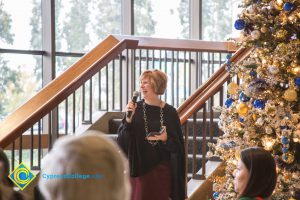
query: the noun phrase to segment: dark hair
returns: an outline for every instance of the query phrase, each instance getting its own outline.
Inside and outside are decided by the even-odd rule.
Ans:
[[[275,160],[269,152],[262,148],[256,147],[251,147],[241,151],[241,160],[249,171],[249,180],[247,185],[245,189],[240,196],[249,197],[258,197],[265,198],[270,197],[276,185],[277,177]]]
[[[4,184],[9,186],[13,186],[13,183],[12,182],[8,177],[10,170],[9,161],[4,151],[0,148],[0,162],[3,162],[4,168]]]

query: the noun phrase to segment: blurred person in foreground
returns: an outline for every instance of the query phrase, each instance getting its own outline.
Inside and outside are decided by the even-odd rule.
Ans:
[[[40,178],[39,187],[41,193],[46,200],[129,200],[130,196],[130,186],[127,163],[122,153],[114,142],[111,141],[103,135],[96,131],[89,131],[79,136],[65,136],[61,138],[55,143],[53,148],[45,158],[45,160],[42,164],[42,170]]]

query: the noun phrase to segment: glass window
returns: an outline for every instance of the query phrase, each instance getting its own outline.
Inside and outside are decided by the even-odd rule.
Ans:
[[[240,0],[230,0],[226,1],[214,0],[209,0],[205,1],[202,1],[202,40],[219,41],[224,41],[230,38],[238,37],[237,31],[234,30],[233,24],[237,17],[238,9],[238,5],[240,2]]]
[[[1,48],[23,49],[28,50],[42,50],[41,33],[41,0],[2,0],[0,3],[0,44]]]
[[[189,0],[134,0],[134,34],[141,36],[147,36],[169,38],[189,38],[189,29],[190,25],[189,18]]]
[[[73,64],[78,61],[81,57],[67,57],[57,56],[56,59],[56,77],[57,77]]]
[[[42,56],[30,55],[8,54],[0,54],[0,120],[1,120],[14,111],[26,101],[29,99],[41,89],[42,85],[41,76],[40,78],[42,66],[41,66]]]
[[[84,0],[86,1],[78,0],[55,0],[56,14],[55,18],[56,28],[56,51],[75,52],[87,52],[110,34],[121,34],[121,0]]]

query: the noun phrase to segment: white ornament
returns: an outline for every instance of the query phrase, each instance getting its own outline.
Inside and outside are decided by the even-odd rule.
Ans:
[[[251,36],[252,38],[257,40],[258,39],[259,39],[261,35],[260,31],[256,30],[255,30],[251,32]]]
[[[276,66],[270,66],[269,65],[268,70],[271,74],[275,75],[279,73],[279,68]]]

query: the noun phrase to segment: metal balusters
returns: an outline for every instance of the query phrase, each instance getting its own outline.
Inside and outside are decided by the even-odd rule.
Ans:
[[[167,61],[168,63],[167,58],[168,58],[167,54],[167,50],[165,50],[165,73],[168,74]],[[166,90],[165,95],[164,101],[166,102],[167,101],[168,91],[167,92]]]
[[[15,168],[15,141],[12,142],[11,158],[11,170],[13,171]]]
[[[205,167],[206,161],[206,144],[207,146],[206,138],[206,134],[207,130],[206,121],[207,107],[206,109],[207,103],[205,103],[202,108],[203,110],[203,121],[202,138],[202,161],[201,159],[202,163],[202,169],[201,178],[204,179],[205,179],[206,165]]]
[[[176,59],[177,61],[176,65],[177,63],[176,68],[176,107],[180,106],[179,105],[179,51],[177,51],[177,55]]]
[[[42,141],[41,136],[42,138],[41,133],[41,129],[42,131],[41,125],[41,121],[42,120],[38,121],[38,159],[37,157],[38,166],[37,164],[38,169],[41,169],[41,164],[42,154],[41,156],[42,148]]]
[[[192,160],[193,158],[192,165],[192,178],[195,178],[196,180],[197,166],[197,158],[196,160],[197,152],[197,126],[196,121],[197,123],[197,113],[196,111],[193,115],[193,151]]]
[[[92,124],[92,120],[93,106],[93,83],[92,78],[90,78],[89,83],[90,87],[89,85],[89,124]]]
[[[174,105],[174,51],[172,51],[171,66],[171,104]]]
[[[33,156],[34,152],[34,140],[33,125],[30,129],[30,169],[32,169],[34,165],[33,163],[34,161],[33,162],[34,158],[34,154]]]
[[[112,110],[115,110],[115,60],[113,60],[112,63],[112,91],[111,89],[112,93]]]
[[[73,118],[72,123],[72,130],[73,134],[75,133],[76,125],[76,92],[73,92],[72,95],[73,102],[71,103],[73,103],[72,106],[72,120]]]
[[[187,95],[191,95],[192,85],[191,86],[192,82],[191,84],[192,80],[191,82],[191,76],[192,72],[191,74],[192,61],[191,52],[189,52],[189,94]]]
[[[65,103],[65,118],[64,123],[65,135],[68,135],[68,116],[69,118],[68,111],[68,101],[69,103],[68,98],[66,98]]]
[[[19,153],[19,163],[22,163],[23,151],[23,133],[19,138],[19,150],[18,155]]]
[[[106,111],[108,111],[109,107],[109,95],[108,80],[108,65],[106,65],[106,71],[105,69],[106,75]]]
[[[208,106],[209,110],[209,119],[210,117],[209,121],[210,119],[209,126],[209,131],[210,141],[208,142],[213,142],[214,128],[214,120],[213,122],[214,116],[213,108],[214,104],[214,96],[216,95],[213,95],[213,96],[209,98],[209,102]]]
[[[123,57],[121,53],[119,56],[119,109],[118,109],[119,111],[123,110],[122,107],[123,103],[122,105],[122,94],[123,86],[122,88],[123,83],[122,68],[123,67],[122,62]],[[126,65],[127,69],[129,68]],[[127,88],[128,90],[128,87]]]

